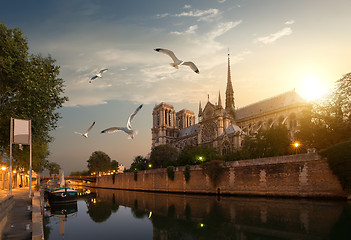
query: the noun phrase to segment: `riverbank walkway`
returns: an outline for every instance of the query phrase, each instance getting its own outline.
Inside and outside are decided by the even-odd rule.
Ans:
[[[43,239],[43,236],[37,237],[37,233],[38,224],[33,221],[33,220],[38,218],[36,213],[38,212],[38,206],[34,206],[38,204],[40,208],[40,204],[35,203],[37,198],[40,198],[35,196],[41,194],[38,192],[34,193],[34,197],[29,197],[29,187],[22,188],[14,188],[12,191],[12,195],[8,195],[6,190],[0,190],[0,240],[24,239]],[[40,214],[40,209],[39,210],[39,216]]]

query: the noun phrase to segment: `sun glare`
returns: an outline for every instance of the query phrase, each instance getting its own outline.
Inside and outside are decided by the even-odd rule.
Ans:
[[[304,98],[308,101],[312,101],[322,97],[326,92],[326,88],[321,81],[321,80],[313,76],[306,76],[308,77],[304,77],[300,83],[300,87],[298,89],[297,87],[297,92]]]

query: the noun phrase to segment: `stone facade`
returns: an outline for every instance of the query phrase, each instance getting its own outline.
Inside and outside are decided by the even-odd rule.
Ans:
[[[203,145],[210,146],[217,149],[221,154],[225,154],[241,148],[243,139],[247,135],[252,135],[260,129],[267,129],[275,125],[281,124],[285,124],[289,130],[290,137],[294,141],[294,134],[298,131],[299,125],[299,119],[302,115],[302,111],[307,105],[306,101],[302,98],[293,90],[271,98],[237,109],[235,108],[234,95],[231,78],[230,67],[230,59],[228,54],[228,68],[226,92],[225,107],[222,106],[221,96],[219,92],[218,103],[214,104],[208,100],[204,108],[199,103],[198,124],[196,121],[194,112],[184,109],[176,113],[173,106],[163,102],[155,106],[153,110],[152,148],[162,144],[170,144],[182,150],[185,146],[194,146]]]

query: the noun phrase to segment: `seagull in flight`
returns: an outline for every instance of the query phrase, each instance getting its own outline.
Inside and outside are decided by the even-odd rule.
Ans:
[[[96,74],[94,74],[96,75],[92,77],[89,82],[90,83],[97,78],[102,78],[102,73],[103,73],[109,69],[105,68],[103,69],[102,69]]]
[[[91,129],[92,129],[95,124],[95,120],[85,133],[73,132],[80,135],[81,135],[86,138],[88,138],[88,134]]]
[[[199,73],[199,71],[195,64],[192,62],[185,62],[181,60],[179,60],[171,50],[159,48],[156,48],[155,51],[165,54],[172,58],[172,60],[175,62],[171,63],[170,64],[170,65],[177,69],[178,69],[180,65],[185,65],[190,67],[195,73]]]
[[[129,135],[128,139],[133,139],[134,137],[138,132],[137,130],[132,130],[132,128],[131,123],[133,119],[140,109],[142,108],[143,104],[142,104],[129,116],[126,127],[113,127],[106,129],[100,132],[103,133],[113,133],[119,131],[123,131],[127,134]]]

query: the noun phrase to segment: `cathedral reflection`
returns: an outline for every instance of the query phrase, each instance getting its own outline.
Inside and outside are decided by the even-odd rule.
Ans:
[[[216,196],[168,194],[104,189],[96,189],[96,197],[86,200],[89,216],[94,222],[104,222],[114,213],[118,214],[119,206],[129,207],[134,218],[145,219],[152,222],[153,228],[153,239],[329,239],[331,235],[341,231],[346,231],[342,224],[339,224],[340,218],[351,218],[350,206],[342,202],[307,200],[226,197],[216,198]]]

